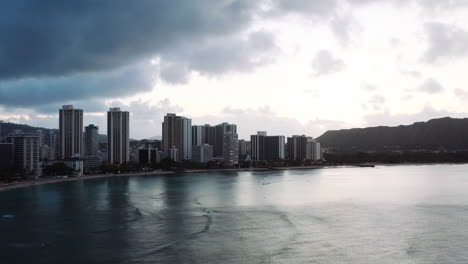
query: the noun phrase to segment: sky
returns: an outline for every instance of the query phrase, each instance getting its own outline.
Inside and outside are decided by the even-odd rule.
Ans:
[[[5,0],[0,11],[0,120],[50,128],[58,128],[58,109],[67,103],[84,110],[84,124],[98,124],[101,133],[106,134],[106,111],[111,107],[117,107],[130,112],[130,138],[140,139],[161,135],[161,123],[166,113],[175,113],[192,119],[192,124],[216,124],[226,122],[237,124],[240,138],[246,139],[260,129],[271,135],[305,134],[316,138],[328,130],[359,127],[404,125],[447,116],[459,118],[468,116],[468,6],[468,0],[225,0],[138,0],[69,1],[57,0]]]

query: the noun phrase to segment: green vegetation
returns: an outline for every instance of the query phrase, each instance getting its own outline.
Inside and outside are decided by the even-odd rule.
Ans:
[[[43,172],[42,170],[43,176],[71,176],[73,173],[73,169],[67,166],[65,163],[59,162],[60,163],[55,163],[51,165],[45,166],[43,168]]]

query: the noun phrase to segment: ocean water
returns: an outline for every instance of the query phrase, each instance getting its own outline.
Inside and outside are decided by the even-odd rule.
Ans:
[[[86,180],[37,186],[0,193],[0,263],[408,263],[468,263],[468,165],[433,165],[429,166],[378,166],[374,168],[337,168],[290,171],[207,173],[192,173],[162,176],[120,177]]]

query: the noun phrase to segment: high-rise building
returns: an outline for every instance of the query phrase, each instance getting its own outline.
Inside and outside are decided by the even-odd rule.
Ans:
[[[265,160],[265,146],[264,148],[265,142],[266,132],[260,131],[255,135],[251,135],[251,159],[257,161]]]
[[[85,155],[88,156],[97,156],[99,152],[99,142],[98,133],[99,127],[94,125],[95,124],[91,124],[85,127],[85,141],[84,139],[85,147]]]
[[[285,137],[283,136],[266,136],[265,139],[265,159],[268,161],[273,161],[284,160],[285,158]]]
[[[224,142],[224,135],[229,134],[233,135],[237,135],[237,126],[233,124],[230,124],[225,122],[223,123],[215,126],[215,141],[213,147],[214,145],[214,156],[217,157],[223,157],[224,155],[223,147],[224,145],[223,140]]]
[[[193,125],[192,128],[192,146],[200,146],[204,144],[203,139],[203,126],[195,125]]]
[[[292,160],[301,161],[301,162],[307,159],[306,151],[307,147],[308,138],[304,135],[295,135],[291,137],[288,137],[287,141],[288,155],[288,159]]]
[[[186,160],[190,160],[191,159],[192,151],[192,128],[191,119],[185,118],[181,118],[182,124],[182,136],[183,148],[181,149],[182,153],[182,159]]]
[[[51,148],[47,145],[45,144],[40,147],[40,160],[49,160],[50,158],[53,154]]]
[[[216,127],[212,126],[208,124],[205,124],[202,129],[203,143],[203,144],[207,144],[212,146],[214,147],[216,139]]]
[[[266,131],[260,131],[255,135],[251,135],[251,146],[252,160],[263,161],[274,161],[281,160],[285,159],[285,136],[267,136]]]
[[[239,140],[239,155],[242,156],[246,156],[251,154],[251,141],[241,140]]]
[[[145,142],[143,146],[145,147],[143,148],[149,148],[158,149],[160,152],[162,149],[162,144],[161,140],[153,140]]]
[[[73,157],[80,156],[83,154],[82,148],[83,132],[83,110],[79,109],[74,109],[72,105],[64,105],[59,111],[60,150],[60,158],[65,159]]]
[[[225,165],[229,166],[233,166],[239,162],[238,136],[237,133],[233,133],[236,131],[231,131],[223,135],[223,160]]]
[[[310,137],[309,137],[307,142],[306,151],[306,158],[307,160],[318,161],[323,159],[323,153],[320,142],[318,142],[312,138]]]
[[[175,152],[177,152],[177,161],[183,160],[183,159],[187,160],[191,159],[192,149],[192,132],[191,119],[190,119],[172,114],[168,114],[164,117],[164,121],[162,125],[163,148],[163,152],[169,157],[173,159]],[[177,151],[171,152],[170,149],[177,149]]]
[[[38,134],[39,138],[39,147],[42,147],[45,143],[45,134],[44,134],[42,129],[38,129],[34,132],[37,134]]]
[[[239,161],[244,161],[248,159],[250,159],[251,151],[251,141],[242,140],[238,140],[239,148]]]
[[[19,169],[23,169],[26,174],[31,174],[37,177],[42,175],[40,160],[40,148],[39,146],[40,142],[40,138],[39,134],[35,133],[18,133],[7,137],[7,142],[13,144],[13,156],[14,166]]]
[[[180,153],[179,149],[178,149],[174,147],[173,147],[169,149],[169,159],[173,160],[174,161],[178,162],[180,161],[179,157],[180,159]]]
[[[213,146],[206,144],[202,144],[204,145],[194,146],[192,149],[192,160],[196,162],[202,163],[206,163],[211,160],[213,160]]]
[[[130,161],[130,155],[129,132],[129,111],[122,111],[117,107],[115,108],[111,108],[107,113],[107,121],[108,151],[108,162],[111,164],[121,164]]]
[[[55,130],[49,130],[48,134],[45,135],[45,143],[49,148],[49,155],[48,159],[51,160],[56,160],[59,152],[59,131]]]
[[[237,126],[234,124],[230,124],[225,122],[215,126],[215,131],[214,129],[215,134],[214,141],[214,156],[217,158],[222,158],[226,166],[232,166],[238,163],[239,149],[238,143]]]
[[[213,146],[215,145],[216,137],[216,127],[208,124],[204,124],[206,125],[193,125],[192,128],[192,145],[195,146],[206,144]]]
[[[140,148],[142,149],[138,149],[138,162],[141,164],[156,164],[161,162],[161,151],[160,151],[156,148]]]

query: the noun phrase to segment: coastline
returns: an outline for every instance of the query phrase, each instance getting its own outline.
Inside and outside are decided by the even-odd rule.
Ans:
[[[140,172],[132,173],[110,174],[103,174],[82,176],[78,177],[56,178],[47,178],[35,180],[27,180],[19,182],[6,183],[0,184],[0,192],[29,187],[39,185],[83,180],[104,178],[117,177],[149,176],[166,175],[184,173],[197,173],[220,172],[228,172],[251,171],[259,171],[282,170],[307,169],[313,169],[324,168],[328,166],[305,166],[303,167],[292,167],[270,168],[237,168],[215,169],[198,169],[182,171],[162,171]]]
[[[64,182],[94,179],[116,177],[150,176],[165,175],[188,173],[229,172],[252,171],[275,171],[298,170],[324,169],[337,168],[364,168],[368,166],[361,166],[364,164],[350,164],[346,165],[326,165],[304,166],[281,167],[259,168],[237,168],[215,169],[198,169],[182,171],[162,171],[140,172],[116,174],[108,174],[88,175],[78,177],[56,178],[47,178],[35,180],[28,180],[19,182],[5,183],[0,183],[0,192],[39,185]],[[364,165],[381,166],[404,166],[427,165],[462,165],[468,163],[403,163],[397,164],[375,163],[366,163]]]
[[[47,178],[35,180],[29,180],[18,182],[9,183],[0,185],[0,192],[21,188],[39,185],[64,182],[84,180],[93,179],[105,178],[110,177],[115,177],[138,176],[144,176],[159,175],[174,174],[177,172],[171,171],[155,171],[151,172],[126,173],[118,174],[103,174],[82,176],[78,177],[56,178]]]
[[[166,175],[182,173],[197,173],[212,172],[251,171],[268,171],[268,168],[230,168],[226,169],[202,169],[198,170],[176,171],[161,171],[141,172],[129,173],[113,174],[109,174],[87,175],[78,177],[56,178],[46,178],[34,180],[28,180],[16,182],[8,183],[0,183],[0,192],[21,188],[24,188],[39,185],[64,182],[84,180],[104,178],[117,177],[149,176]]]

